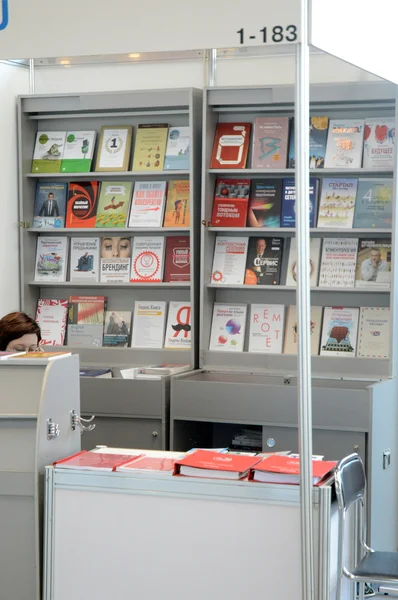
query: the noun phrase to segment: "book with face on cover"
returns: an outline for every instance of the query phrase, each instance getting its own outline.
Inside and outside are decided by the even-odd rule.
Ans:
[[[359,239],[357,262],[355,287],[360,287],[388,289],[391,287],[391,262],[392,250],[391,239],[370,239]]]
[[[298,322],[296,306],[292,305],[288,307],[285,331],[284,354],[297,354],[298,330]],[[310,328],[311,344],[311,355],[319,355],[319,344],[321,331],[322,317],[322,306],[311,306]]]
[[[149,348],[160,349],[163,347],[165,327],[166,311],[166,302],[162,301],[135,301],[134,308],[132,331],[131,347],[136,348]]]
[[[311,287],[316,287],[318,282],[318,277],[320,260],[321,242],[321,238],[310,238],[310,283]],[[290,239],[289,258],[287,271],[286,284],[288,286],[297,286],[297,242],[296,237]]]
[[[357,256],[358,242],[358,238],[323,238],[322,255],[318,287],[354,287]]]
[[[95,147],[96,135],[96,131],[68,131],[66,135],[65,147],[61,164],[61,173],[76,173],[80,172],[87,173],[91,171],[91,165]]]
[[[212,226],[221,227],[246,227],[250,185],[250,179],[233,179],[217,178],[212,215]]]
[[[70,258],[69,281],[99,281],[100,267],[100,239],[96,237],[72,237],[70,247]]]
[[[289,131],[289,117],[258,117],[254,121],[253,136],[252,169],[273,169],[277,168],[281,169],[286,168]]]
[[[250,237],[248,249],[245,276],[245,285],[279,285],[280,281],[280,275],[282,259],[283,239],[270,237]]]
[[[390,308],[380,307],[361,307],[360,312],[360,317],[358,335],[358,349],[357,356],[363,358],[388,359],[390,355],[390,333],[391,327]]]
[[[190,126],[180,126],[178,127],[169,127],[166,152],[164,163],[164,170],[185,170],[189,169],[190,163]]]
[[[232,285],[230,284],[240,285],[244,283],[246,259],[247,257],[248,241],[248,237],[232,237],[216,236],[211,279],[211,283],[219,285]]]
[[[35,281],[44,282],[66,282],[68,247],[68,240],[67,236],[44,236],[40,235],[37,239],[37,248],[35,270]]]
[[[363,162],[363,168],[393,169],[394,152],[395,142],[395,118],[377,118],[366,118],[365,123]]]
[[[38,301],[36,316],[36,321],[41,329],[41,346],[60,346],[64,345],[68,310],[68,300],[52,299],[46,299],[40,298]]]
[[[154,181],[152,182],[136,182],[134,188],[128,224],[129,227],[142,227],[149,228],[162,226],[166,199],[167,185],[167,181]]]
[[[61,162],[64,151],[66,136],[66,131],[38,131],[36,135],[36,140],[34,150],[32,165],[32,173],[59,173],[61,169]]]
[[[393,179],[359,179],[358,186],[354,217],[353,228],[382,228],[391,229],[392,225],[392,207]]]
[[[131,319],[132,315],[131,311],[111,311],[107,310],[105,314],[104,339],[104,347],[127,347],[129,342],[130,334]]]
[[[358,179],[324,178],[323,182],[318,214],[318,228],[347,228],[351,229],[353,225],[354,213],[358,182]]]
[[[357,338],[359,314],[359,308],[331,307],[325,307],[323,319],[321,343],[320,356],[335,356],[356,357]]]
[[[130,275],[132,246],[131,237],[113,237],[104,237],[100,238],[101,242],[100,248],[101,264],[101,270],[100,281],[108,283],[128,283]]]
[[[282,352],[284,325],[285,305],[257,304],[251,304],[250,313],[249,342],[249,352],[269,353],[278,354]]]
[[[149,171],[159,171],[163,170],[168,132],[168,124],[142,124],[138,126],[135,142],[134,155],[132,169],[133,172]]]
[[[364,119],[332,119],[329,124],[329,128],[325,160],[325,168],[356,169],[361,168],[362,164],[363,143],[365,123]]]
[[[191,348],[191,306],[190,302],[176,302],[170,301],[169,307],[164,347],[168,349],[187,349]]]
[[[103,126],[101,129],[96,160],[95,171],[100,172],[104,172],[108,171],[115,172],[124,172],[128,170],[131,150],[133,126]]]
[[[214,302],[209,350],[214,350],[226,352],[242,352],[244,348],[247,308],[246,304],[226,304]]]
[[[33,228],[55,229],[64,227],[65,222],[66,202],[68,187],[68,183],[48,182],[37,182],[35,200]]]
[[[224,169],[228,168],[235,169],[242,169],[246,167],[249,144],[250,134],[252,126],[251,123],[218,123],[216,129],[213,150],[210,165],[210,169]]]
[[[122,228],[126,227],[126,222],[130,204],[132,186],[131,182],[102,181],[100,194],[99,198],[95,226],[97,228]]]

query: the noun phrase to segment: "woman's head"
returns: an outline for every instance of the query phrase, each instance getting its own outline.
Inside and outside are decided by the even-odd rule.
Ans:
[[[102,238],[101,243],[101,258],[130,258],[131,254],[131,242],[130,238],[120,237],[109,237],[107,238]]]
[[[40,329],[37,323],[29,316],[22,312],[12,312],[0,319],[0,351],[12,351],[16,352],[20,351],[24,352],[37,350],[41,337]]]

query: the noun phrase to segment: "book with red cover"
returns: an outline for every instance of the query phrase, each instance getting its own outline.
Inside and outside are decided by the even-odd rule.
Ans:
[[[164,282],[186,281],[186,282],[190,281],[190,269],[191,261],[190,240],[190,236],[168,236],[166,239],[165,264],[164,275]]]
[[[250,469],[254,467],[261,459],[261,457],[257,457],[222,453],[199,449],[189,454],[185,458],[176,461],[174,469],[174,475],[181,475],[195,477],[202,477],[237,480],[246,477]]]
[[[99,185],[99,181],[88,181],[86,182],[74,182],[69,183],[67,208],[65,226],[68,228],[94,228],[95,226],[98,202]]]
[[[116,454],[93,452],[83,450],[83,451],[57,461],[52,464],[58,468],[82,469],[87,470],[97,470],[116,471],[116,468],[121,466],[134,460],[139,458],[144,455],[142,454],[135,456],[123,454]]]
[[[174,452],[167,453],[165,452],[163,456],[142,456],[135,460],[129,462],[116,469],[124,472],[133,470],[136,471],[150,472],[163,473],[173,475],[175,462],[183,457],[185,453],[172,453]],[[172,456],[168,456],[169,453]]]
[[[250,187],[250,179],[230,179],[218,178],[216,184],[215,194],[213,207],[212,220],[211,219],[212,226],[221,227],[245,227],[246,225]]]
[[[274,455],[264,459],[250,470],[249,476],[249,480],[268,483],[299,484],[300,480],[300,459],[289,456]],[[318,485],[332,472],[338,461],[327,461],[313,460],[312,465],[313,485]]]
[[[251,123],[218,123],[216,130],[214,143],[210,167],[212,169],[227,169],[225,168],[237,169],[246,167],[251,127]]]

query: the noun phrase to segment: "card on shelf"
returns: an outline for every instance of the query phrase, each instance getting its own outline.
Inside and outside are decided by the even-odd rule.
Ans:
[[[387,359],[390,357],[390,337],[391,325],[390,308],[380,307],[361,307],[360,312],[360,317],[358,335],[358,350],[357,354],[358,358]]]
[[[126,126],[101,126],[95,169],[96,172],[123,172],[128,171],[132,141],[133,127],[128,125]]]

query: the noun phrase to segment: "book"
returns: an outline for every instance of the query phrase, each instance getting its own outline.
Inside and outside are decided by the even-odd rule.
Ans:
[[[177,227],[189,228],[190,224],[190,184],[189,180],[173,180],[169,182],[168,187],[167,200],[165,210],[163,226],[176,228]]]
[[[91,171],[91,166],[94,153],[96,137],[96,131],[67,131],[66,138],[60,171],[63,173],[78,173],[80,172],[87,173]]]
[[[393,179],[378,179],[359,179],[355,208],[353,228],[384,228],[391,229],[392,225],[392,205],[393,183]]]
[[[80,368],[80,377],[89,377],[96,378],[109,379],[113,378],[112,371],[110,368],[100,369],[88,368],[84,369]]]
[[[282,179],[271,179],[261,180],[257,179],[253,181],[250,196],[247,223],[248,227],[264,227],[277,228],[281,226],[282,185]]]
[[[328,135],[325,159],[325,168],[346,168],[359,169],[362,165],[363,144],[365,123],[363,119],[341,119],[343,120],[330,119]]]
[[[95,227],[99,187],[98,181],[91,181],[87,182],[73,182],[69,183],[67,209],[65,226],[68,228],[91,228]]]
[[[232,179],[218,178],[216,184],[211,223],[214,227],[246,227],[250,185],[250,179]]]
[[[190,241],[190,236],[167,236],[166,241],[164,279],[165,282],[190,281],[191,258]]]
[[[130,330],[132,314],[131,311],[112,311],[108,310],[105,314],[105,319],[103,345],[106,347],[127,347],[130,339]]]
[[[129,227],[147,227],[145,228],[161,227],[163,223],[167,185],[167,181],[157,181],[155,182],[136,182],[134,188],[128,224]]]
[[[309,131],[309,169],[320,169],[324,167],[326,149],[329,123],[329,117],[325,116],[310,116]],[[295,142],[294,119],[292,119],[289,144],[288,161],[288,168],[295,168]]]
[[[51,131],[37,131],[32,163],[32,173],[59,173],[61,168],[61,162],[63,155],[65,145],[66,135],[66,131],[59,131],[55,132]]]
[[[163,456],[144,456],[124,464],[116,469],[117,471],[138,473],[145,474],[143,473],[158,474],[172,476],[174,472],[174,467],[176,460],[180,459],[186,455],[182,453],[164,452]],[[173,458],[171,455],[174,455],[178,455]]]
[[[334,356],[355,357],[356,353],[357,337],[359,313],[359,308],[331,307],[325,307],[324,311],[321,342],[320,356]]]
[[[238,480],[246,477],[250,469],[261,460],[259,457],[247,456],[237,454],[216,452],[209,450],[198,449],[193,452],[187,454],[183,459],[178,459],[175,463],[174,475],[178,475],[196,477],[205,477],[219,479],[225,479]]]
[[[166,311],[166,302],[162,301],[135,301],[134,306],[131,347],[139,348],[150,348],[159,349],[163,348],[165,327]]]
[[[191,349],[191,302],[180,302],[170,301],[169,306],[167,324],[165,337],[164,348],[169,349]]]
[[[132,169],[133,172],[142,171],[159,171],[163,170],[168,132],[168,124],[142,124],[138,125],[135,143],[134,155]]]
[[[134,238],[133,245],[132,255],[131,274],[130,281],[134,283],[139,282],[162,282],[163,277],[164,261],[165,238],[163,236],[149,237],[142,237],[138,236]]]
[[[103,237],[101,240],[101,264],[100,281],[106,283],[129,283],[130,279],[131,257],[131,237]]]
[[[218,123],[216,129],[214,143],[210,165],[210,169],[221,169],[230,168],[234,169],[245,168],[246,166],[251,128],[251,123]]]
[[[284,178],[283,181],[282,202],[281,215],[281,227],[296,227],[296,213],[295,209],[296,199],[296,193],[295,178]],[[315,226],[317,205],[319,182],[319,180],[315,178],[310,178],[309,187],[309,193],[310,213],[309,217],[310,221],[310,227],[314,228]]]
[[[70,245],[70,263],[69,278],[71,282],[84,280],[99,282],[100,264],[100,239],[96,237],[72,237]]]
[[[358,238],[324,238],[323,242],[320,272],[318,287],[354,287],[358,242]]]
[[[251,304],[250,316],[249,339],[249,352],[266,353],[278,354],[282,353],[285,305],[257,304]]]
[[[310,238],[310,283],[311,287],[316,287],[318,283],[318,277],[320,260],[321,244],[321,238]],[[286,280],[286,286],[297,286],[297,240],[294,236],[290,241],[289,255]]]
[[[39,360],[48,360],[50,361],[60,359],[67,356],[71,356],[71,352],[62,351],[56,352],[47,351],[41,351],[34,352],[24,352],[16,354],[11,354],[13,355],[7,357],[8,359],[12,358],[13,359],[18,359]]]
[[[357,356],[361,358],[384,359],[389,359],[390,355],[390,333],[391,327],[390,308],[380,307],[361,307],[358,334],[358,345]]]
[[[45,347],[48,346],[60,346],[64,345],[68,310],[68,300],[55,299],[39,298],[37,306],[36,317],[36,321],[40,328],[41,332],[41,340],[40,345]]]
[[[132,182],[123,182],[103,181],[101,185],[101,189],[99,197],[95,225],[96,228],[125,228],[130,204],[132,188]]]
[[[392,251],[391,238],[387,239],[359,239],[356,272],[355,286],[359,287],[389,289],[391,286],[391,265]]]
[[[89,470],[110,471],[116,471],[116,468],[135,459],[143,455],[114,454],[99,452],[94,452],[83,450],[75,454],[54,462],[53,464],[56,468],[67,469]]]
[[[104,320],[107,302],[107,298],[103,296],[69,296],[69,303],[68,321],[67,332],[67,342],[68,346],[79,347],[101,347],[103,343],[103,338]]]
[[[264,459],[251,468],[249,475],[249,480],[266,483],[293,484],[300,484],[300,459],[295,457],[279,455],[275,454]],[[312,481],[313,485],[318,485],[329,476],[332,474],[337,464],[337,461],[332,461],[316,460],[312,459]]]
[[[37,239],[37,247],[35,269],[35,281],[42,282],[65,282],[66,278],[68,247],[68,238],[65,236],[44,236],[40,235]]]
[[[297,310],[295,304],[288,307],[285,331],[284,354],[297,354],[298,330],[298,323]],[[311,306],[310,321],[311,355],[319,355],[319,347],[322,319],[322,312],[323,310],[321,306]]]
[[[211,279],[211,284],[226,285],[242,285],[244,282],[246,259],[247,261],[248,237],[232,237],[216,236]]]
[[[244,284],[249,285],[279,285],[282,259],[283,242],[283,238],[267,237],[250,237],[248,246],[246,267]]]
[[[393,170],[394,164],[395,132],[395,118],[377,118],[366,118],[365,122],[364,139],[363,164],[363,168],[389,169]]]
[[[35,228],[60,228],[64,227],[65,221],[66,205],[66,201],[68,186],[66,183],[49,182],[37,182],[36,187],[33,226]]]
[[[246,304],[227,304],[215,302],[213,309],[213,315],[211,329],[209,350],[213,350],[231,352],[242,352],[244,348],[247,308]]]
[[[171,364],[163,363],[165,364],[153,365],[138,368],[138,375],[144,374],[149,375],[162,375],[160,376],[169,375],[174,375],[189,371],[193,368],[188,364],[181,365],[177,364]]]
[[[164,165],[164,170],[188,170],[190,166],[191,145],[190,136],[190,126],[180,126],[178,127],[170,127],[168,133],[167,144]]]
[[[318,214],[318,228],[352,228],[353,224],[355,205],[358,183],[358,179],[324,178],[323,182]]]
[[[252,168],[255,169],[282,169],[286,169],[289,131],[289,117],[258,117],[254,119],[252,150]]]
[[[133,127],[129,125],[124,126],[102,126],[101,128],[95,167],[95,171],[100,172],[104,172],[108,171],[115,172],[124,172],[128,170],[131,150]]]

